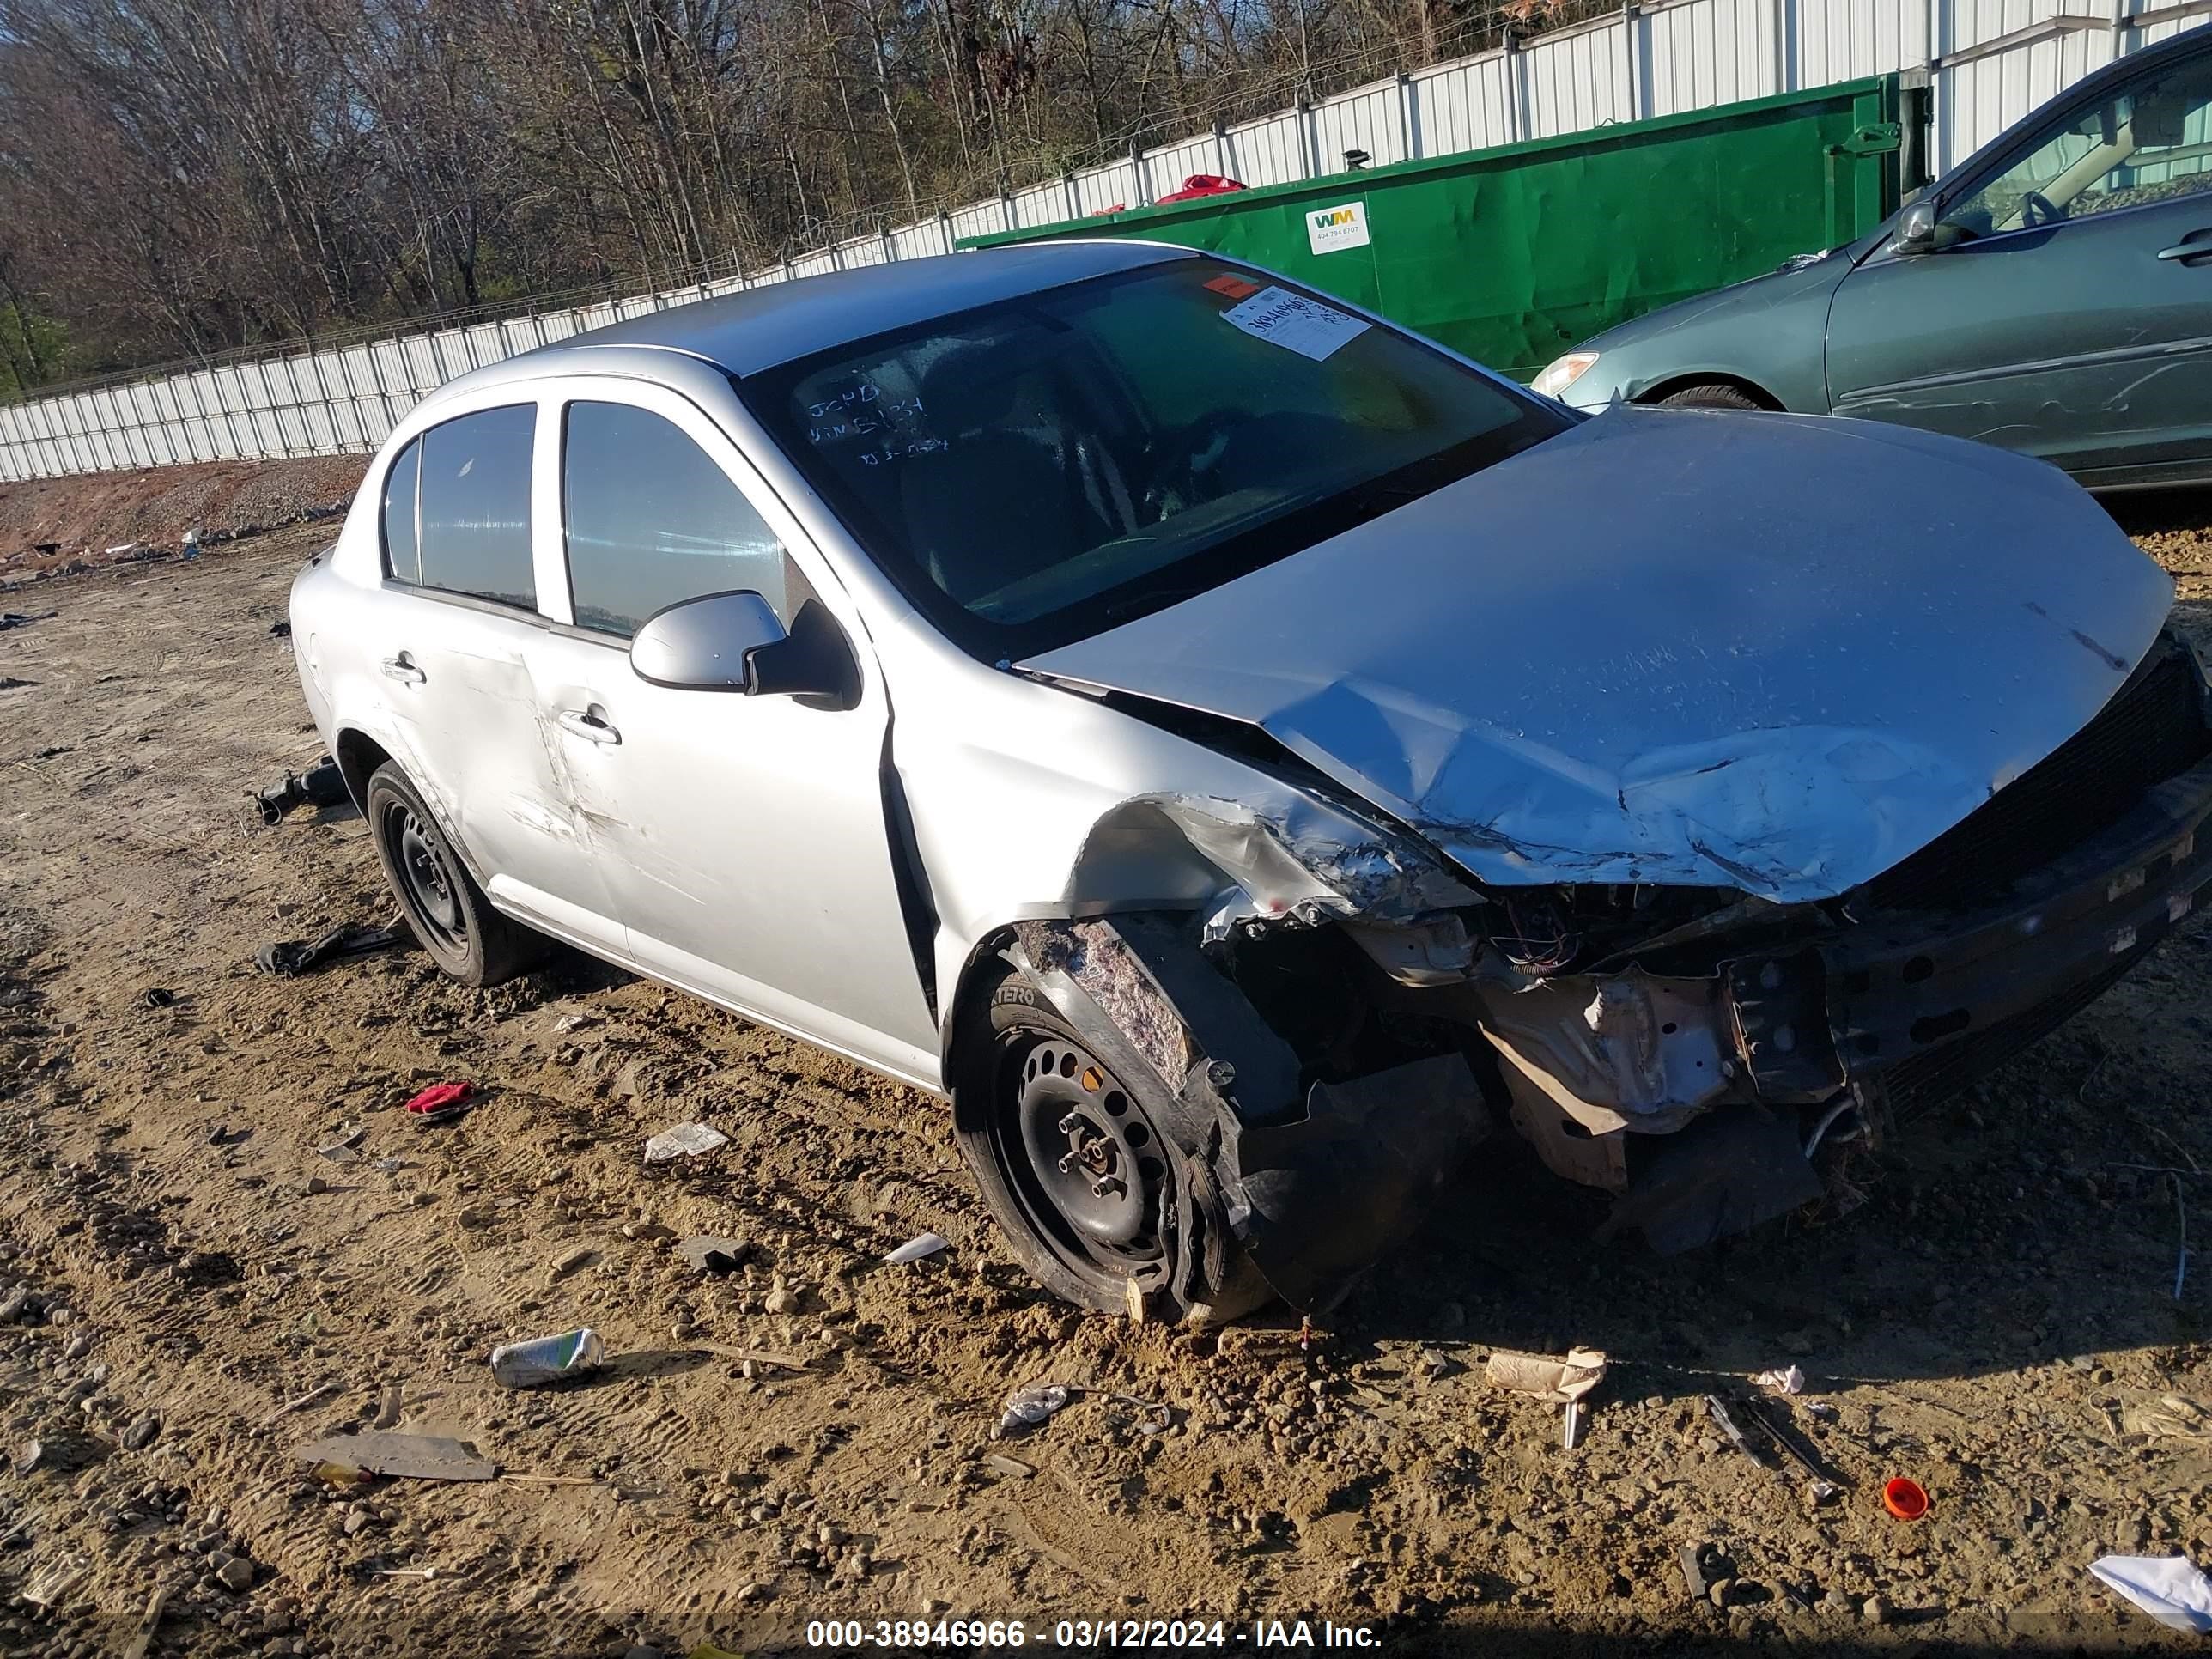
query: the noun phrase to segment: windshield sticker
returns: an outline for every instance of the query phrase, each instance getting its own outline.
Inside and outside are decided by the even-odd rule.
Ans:
[[[1259,293],[1261,285],[1231,274],[1224,273],[1206,282],[1203,286],[1208,289],[1223,294],[1233,301],[1242,301]]]
[[[1308,211],[1304,216],[1311,253],[1317,255],[1370,246],[1370,240],[1364,202],[1355,202],[1329,208]]]
[[[1222,313],[1223,319],[1244,332],[1317,362],[1325,360],[1371,325],[1367,321],[1274,286],[1271,286]]]

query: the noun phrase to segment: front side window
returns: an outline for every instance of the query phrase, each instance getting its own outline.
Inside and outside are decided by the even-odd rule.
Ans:
[[[896,585],[954,641],[986,659],[1023,656],[1091,634],[1284,556],[1558,434],[1572,418],[1501,386],[1421,343],[1309,294],[1201,258],[1043,290],[800,360],[739,382],[750,407]]]
[[[387,574],[400,580],[416,584],[421,579],[417,531],[417,490],[420,458],[419,440],[409,442],[387,471],[385,481],[381,521]]]
[[[784,552],[778,539],[721,469],[672,422],[635,405],[581,401],[568,406],[562,483],[567,558],[576,626],[628,638],[643,621],[667,605],[706,594],[743,590],[759,592],[789,624]]]
[[[2212,186],[2212,58],[2172,68],[2150,82],[2141,82],[2093,106],[2008,166],[2000,175],[1945,210],[1945,220],[1978,237],[2069,221],[2202,192]]]
[[[420,436],[419,580],[423,586],[524,608],[535,607],[530,501],[535,405],[501,407],[460,416],[428,429]]]

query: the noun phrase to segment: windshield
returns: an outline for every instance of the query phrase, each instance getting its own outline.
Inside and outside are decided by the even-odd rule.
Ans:
[[[1018,658],[1082,638],[1294,552],[1557,434],[1572,418],[1474,373],[1437,351],[1304,291],[1194,258],[1042,291],[817,355],[740,382],[753,411],[904,593],[957,643],[988,660]]]

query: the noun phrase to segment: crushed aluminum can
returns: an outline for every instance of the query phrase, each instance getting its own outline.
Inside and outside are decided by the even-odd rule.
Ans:
[[[586,1328],[558,1334],[497,1346],[492,1352],[489,1361],[495,1382],[507,1388],[521,1389],[535,1388],[597,1369],[604,1360],[604,1343],[598,1333]]]

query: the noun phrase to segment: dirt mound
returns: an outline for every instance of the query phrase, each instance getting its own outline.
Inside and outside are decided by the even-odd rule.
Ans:
[[[349,501],[366,468],[366,458],[348,456],[273,462],[222,462],[0,484],[0,580],[18,580],[84,564],[96,568],[137,547],[174,548],[194,529],[204,542],[225,540],[319,514]]]

